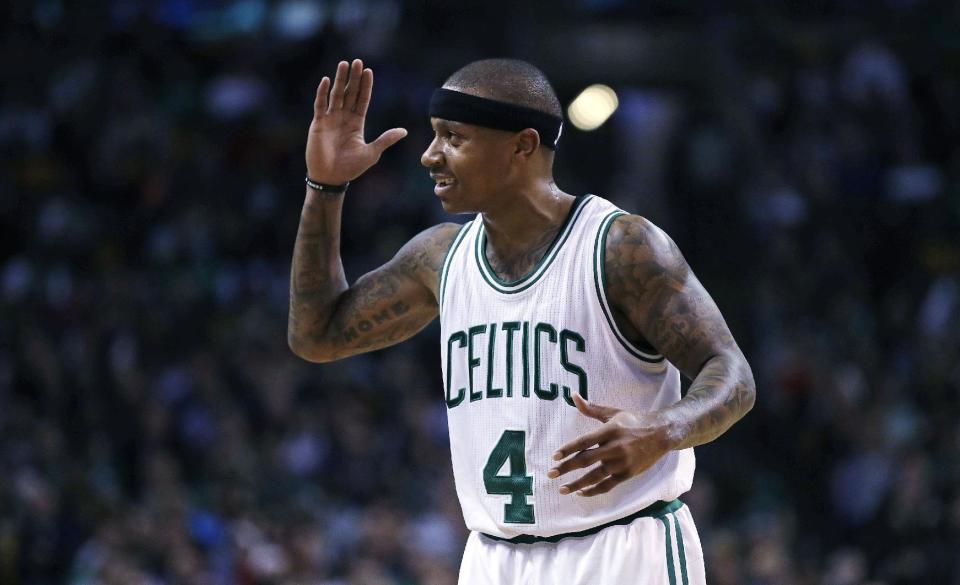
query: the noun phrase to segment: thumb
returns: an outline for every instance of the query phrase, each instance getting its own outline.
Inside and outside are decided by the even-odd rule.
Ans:
[[[394,128],[386,131],[370,144],[378,154],[378,156],[383,153],[386,149],[393,145],[403,138],[406,137],[408,133],[406,129],[402,128]]]
[[[595,404],[585,399],[579,393],[573,394],[573,399],[578,410],[584,415],[604,423],[608,421],[620,411],[620,409]]]

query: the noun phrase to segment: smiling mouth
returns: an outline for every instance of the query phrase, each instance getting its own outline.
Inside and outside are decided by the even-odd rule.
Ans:
[[[435,180],[436,185],[434,190],[435,194],[440,195],[449,190],[451,186],[455,184],[456,181],[452,177],[438,176],[435,175],[431,177]]]

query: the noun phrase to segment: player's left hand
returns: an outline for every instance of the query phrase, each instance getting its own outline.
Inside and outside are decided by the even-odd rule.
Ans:
[[[602,422],[602,426],[564,445],[554,454],[553,460],[563,461],[546,474],[552,479],[577,469],[583,469],[599,463],[583,476],[560,487],[560,494],[576,493],[583,496],[594,496],[608,492],[617,485],[643,472],[673,448],[674,442],[670,435],[668,422],[662,414],[655,412],[638,415],[620,409],[594,404],[574,393],[574,402],[581,413]]]

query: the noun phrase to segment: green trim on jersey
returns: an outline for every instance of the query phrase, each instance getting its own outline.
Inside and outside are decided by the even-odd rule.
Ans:
[[[606,273],[606,239],[614,220],[621,215],[627,215],[624,211],[618,209],[607,215],[602,221],[598,230],[595,244],[594,279],[597,295],[606,320],[610,328],[619,342],[632,355],[643,362],[658,364],[664,362],[664,357],[659,354],[653,354],[642,350],[637,347],[626,338],[617,326],[613,318],[613,314],[606,297],[607,280]]]
[[[677,499],[669,502],[658,501],[634,513],[619,519],[581,531],[559,534],[550,536],[521,535],[510,538],[500,537],[483,533],[478,533],[489,539],[516,544],[530,544],[546,542],[555,543],[565,538],[582,537],[593,535],[608,527],[619,525],[626,525],[641,517],[650,517],[660,519],[682,507],[684,503]]]
[[[486,243],[486,235],[481,224],[475,241],[475,259],[483,279],[493,288],[499,292],[507,294],[519,293],[527,289],[540,279],[554,259],[568,238],[576,221],[582,214],[587,202],[592,199],[594,195],[587,195],[576,198],[570,211],[563,225],[546,252],[528,274],[514,281],[503,281],[496,273],[490,265],[485,253]]]
[[[443,307],[443,302],[446,283],[446,277],[455,251],[463,240],[473,221],[463,224],[454,239],[450,247],[447,251],[442,265],[439,283],[438,304],[441,311]]]

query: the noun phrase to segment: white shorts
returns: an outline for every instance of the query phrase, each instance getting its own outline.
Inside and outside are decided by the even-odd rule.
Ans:
[[[458,585],[706,585],[703,554],[698,534],[688,507],[684,505],[674,512],[657,517],[640,517],[629,524],[609,526],[590,536],[565,538],[554,543],[544,542],[517,544],[495,540],[473,531],[468,538],[461,565]]]

